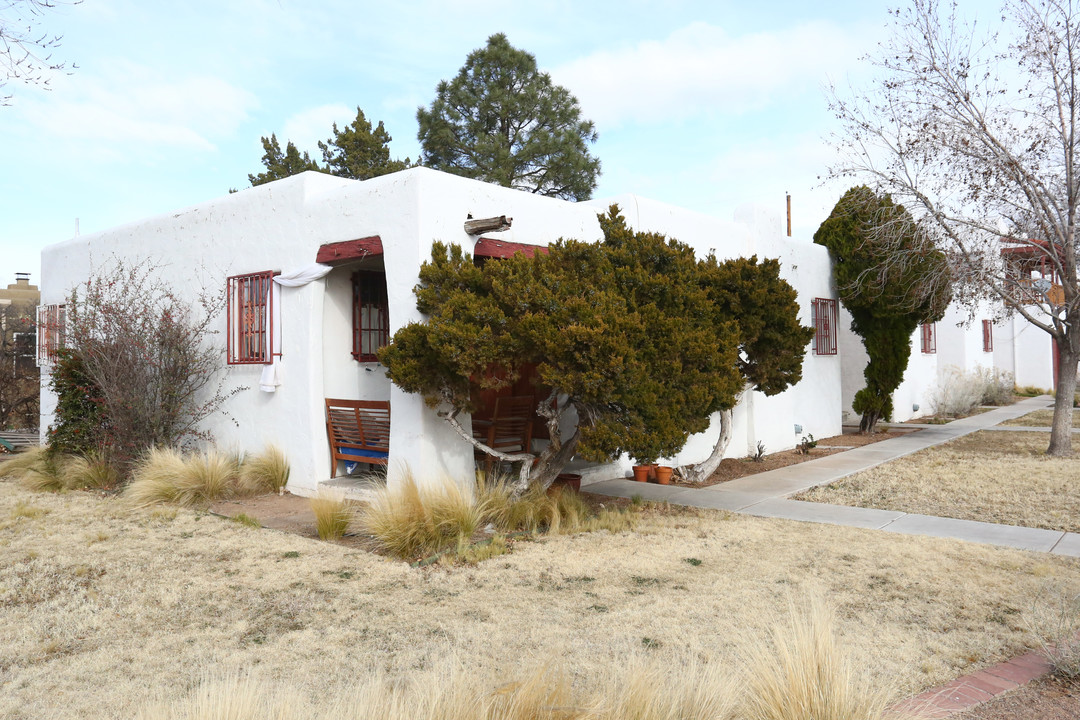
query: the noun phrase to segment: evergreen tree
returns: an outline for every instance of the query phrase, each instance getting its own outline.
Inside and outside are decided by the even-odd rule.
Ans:
[[[352,179],[363,180],[401,170],[410,166],[410,160],[391,160],[388,144],[392,139],[381,120],[374,129],[358,106],[356,118],[341,130],[335,122],[332,126],[332,137],[318,143],[326,165],[322,166],[305,152],[301,153],[292,141],[288,141],[283,153],[276,135],[261,138],[264,154],[261,161],[266,169],[263,173],[248,176],[251,185],[255,186],[281,179],[307,171],[317,171]]]
[[[341,131],[335,122],[332,127],[333,136],[326,141],[317,143],[329,172],[336,176],[359,180],[364,180],[408,168],[411,160],[391,160],[388,145],[392,138],[380,120],[375,130],[358,106],[356,118]]]
[[[311,170],[318,171],[324,170],[315,161],[311,160],[307,152],[300,153],[292,141],[287,141],[286,149],[283,153],[275,133],[270,138],[262,137],[261,141],[264,149],[264,154],[261,161],[266,170],[258,175],[249,174],[248,179],[252,186],[260,185]]]
[[[445,402],[453,409],[444,415],[468,441],[477,442],[455,421],[459,412],[471,410],[470,383],[496,389],[512,385],[526,364],[535,365],[541,382],[553,391],[536,411],[547,420],[552,443],[532,466],[533,455],[521,454],[520,489],[530,482],[548,485],[574,453],[598,462],[626,453],[643,463],[679,452],[691,434],[707,430],[713,413],[734,407],[748,375],[772,391],[798,379],[808,329],[797,326],[793,289],[777,277],[777,302],[759,302],[758,291],[741,285],[778,272],[777,263],[743,259],[719,263],[712,257],[697,261],[692,248],[656,233],[632,232],[614,206],[601,220],[606,240],[598,245],[562,239],[530,259],[522,254],[478,266],[459,248],[435,243],[431,260],[422,267],[416,292],[418,309],[429,317],[427,322],[410,324],[398,331],[379,355],[392,380],[405,391],[423,393],[432,406]],[[559,416],[570,407],[577,413],[576,431],[566,440],[560,440]],[[773,308],[792,317],[767,330]],[[736,310],[747,315],[744,323],[734,319]],[[738,356],[748,350],[749,361]]]
[[[588,200],[596,186],[601,162],[588,153],[588,145],[597,139],[593,122],[581,119],[578,101],[566,88],[553,84],[549,75],[538,71],[535,56],[511,46],[504,34],[491,35],[485,47],[471,52],[454,80],[439,82],[431,107],[417,109],[422,165],[476,179],[544,195],[574,200]]]
[[[864,185],[848,190],[814,235],[814,242],[826,246],[834,258],[834,273],[840,300],[852,316],[852,330],[862,338],[869,360],[864,372],[867,385],[854,396],[853,409],[861,414],[860,431],[873,434],[879,419],[890,419],[893,409],[892,394],[902,381],[910,355],[912,334],[921,324],[941,320],[952,296],[946,257],[921,230],[906,209],[894,203],[888,195],[879,196]]]

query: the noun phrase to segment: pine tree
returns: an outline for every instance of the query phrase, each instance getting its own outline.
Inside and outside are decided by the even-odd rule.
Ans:
[[[361,109],[357,107],[357,117],[341,131],[335,122],[332,127],[333,136],[326,141],[317,143],[329,172],[336,176],[359,180],[364,180],[408,168],[411,160],[391,160],[388,145],[392,139],[381,120],[374,130]]]
[[[249,182],[254,186],[278,180],[307,171],[317,171],[351,179],[364,180],[404,169],[410,166],[410,160],[391,159],[388,145],[392,139],[381,120],[374,129],[362,110],[357,106],[357,115],[350,124],[340,130],[335,122],[332,126],[332,137],[318,143],[326,166],[321,165],[310,157],[306,151],[301,153],[292,141],[287,141],[284,153],[275,134],[260,138],[264,149],[264,155],[261,161],[266,170],[258,175],[248,174]]]
[[[270,138],[262,137],[261,141],[264,149],[264,154],[261,161],[266,170],[258,175],[249,174],[248,179],[252,186],[260,185],[311,170],[318,171],[323,170],[317,163],[311,159],[306,151],[301,154],[292,141],[287,141],[286,149],[283,153],[275,133]]]
[[[435,99],[429,108],[418,108],[419,137],[422,147],[420,164],[463,176],[544,195],[574,200],[588,200],[596,186],[601,163],[587,151],[597,137],[592,121],[582,120],[578,101],[566,88],[553,84],[549,75],[538,71],[535,56],[512,46],[502,33],[490,36],[485,47],[471,52],[455,79],[438,83]]]

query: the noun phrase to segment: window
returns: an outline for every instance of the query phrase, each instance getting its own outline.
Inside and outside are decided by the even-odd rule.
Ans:
[[[353,357],[360,362],[377,362],[376,350],[389,343],[389,321],[387,287],[385,272],[357,271],[352,275],[353,295]]]
[[[37,331],[36,335],[37,361],[38,366],[52,363],[57,351],[65,347],[66,333],[66,306],[59,304],[39,306],[37,310]]]
[[[812,317],[815,330],[814,351],[816,355],[837,355],[836,329],[836,300],[824,298],[815,298],[812,302]]]
[[[927,354],[932,354],[936,353],[936,323],[927,323],[921,325],[921,352]]]
[[[993,324],[991,320],[984,319],[982,322],[983,348],[983,352],[993,352]]]
[[[232,364],[269,364],[272,360],[273,332],[273,295],[271,291],[274,272],[266,271],[228,277],[227,282],[227,363]]]

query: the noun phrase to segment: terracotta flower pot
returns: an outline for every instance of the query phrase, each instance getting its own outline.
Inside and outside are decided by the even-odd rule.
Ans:
[[[655,471],[658,484],[670,485],[673,468],[666,466],[658,466]]]
[[[634,480],[638,482],[648,482],[651,466],[647,465],[633,465]]]
[[[553,483],[552,487],[563,487],[575,491],[575,492],[580,491],[581,475],[577,474],[564,473],[559,475]]]

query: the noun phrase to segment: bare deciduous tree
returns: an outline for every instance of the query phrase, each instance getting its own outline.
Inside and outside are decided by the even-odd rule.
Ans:
[[[64,72],[68,67],[68,62],[53,59],[53,52],[60,44],[63,37],[38,30],[37,26],[44,12],[61,4],[77,4],[82,0],[67,3],[62,3],[55,0],[0,0],[0,89],[13,79],[23,84],[36,85],[48,88],[50,75],[55,72]],[[0,95],[0,105],[6,105],[11,99],[11,95]]]
[[[870,86],[846,98],[833,91],[832,106],[844,129],[838,136],[841,160],[829,170],[832,177],[854,176],[886,192],[909,210],[951,260],[957,298],[970,304],[992,298],[1054,338],[1060,354],[1054,418],[1048,454],[1071,454],[1071,417],[1080,347],[1080,290],[1077,273],[1076,221],[1080,203],[1077,158],[1080,142],[1080,18],[1071,0],[1010,0],[989,25],[961,20],[954,4],[943,9],[936,0],[912,0],[910,7],[894,12],[894,34],[871,60],[878,73]]]

